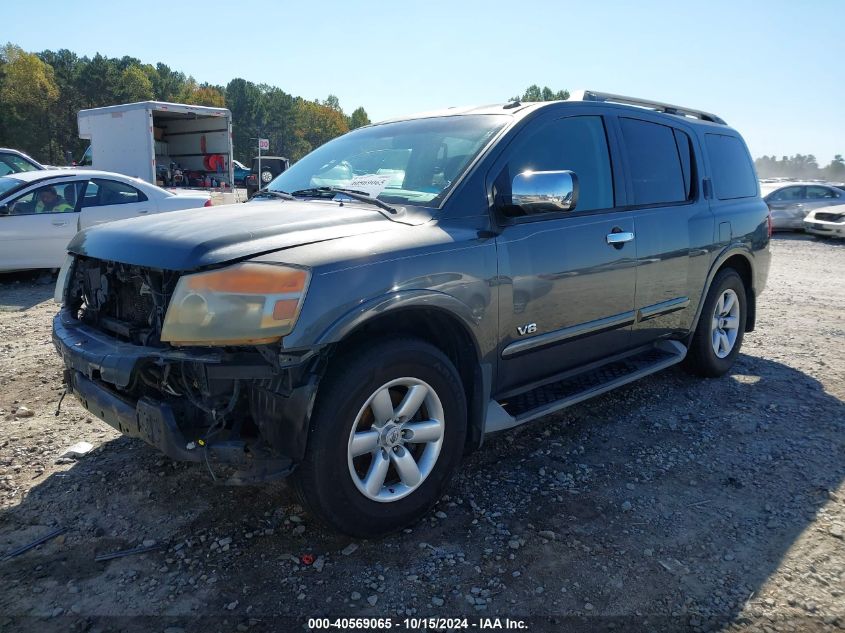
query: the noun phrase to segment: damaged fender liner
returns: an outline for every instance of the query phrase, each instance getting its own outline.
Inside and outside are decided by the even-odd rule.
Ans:
[[[271,364],[247,363],[239,355],[220,350],[185,350],[141,346],[121,341],[79,322],[64,310],[53,319],[53,341],[65,364],[65,380],[69,391],[75,394],[86,409],[123,434],[141,439],[175,460],[224,464],[239,470],[227,483],[246,484],[282,477],[290,473],[304,452],[309,419],[317,387],[318,377],[305,373],[294,383],[288,369],[276,370]],[[261,416],[261,434],[265,441],[256,444],[238,439],[213,441],[202,447],[193,444],[194,437],[186,438],[177,420],[178,416],[169,402],[152,394],[133,396],[126,388],[135,382],[138,368],[145,363],[168,364],[182,361],[200,364],[214,377],[243,380],[248,390],[251,407]]]

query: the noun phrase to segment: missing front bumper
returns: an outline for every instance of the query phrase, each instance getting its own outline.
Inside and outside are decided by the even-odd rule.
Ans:
[[[185,350],[139,346],[121,341],[79,322],[64,311],[54,318],[53,341],[65,364],[65,379],[69,390],[77,396],[86,409],[125,435],[142,439],[174,460],[200,462],[234,468],[238,471],[228,483],[255,483],[287,475],[304,454],[308,424],[318,379],[301,366],[274,367],[256,354],[233,353],[222,350]],[[180,367],[184,364],[193,364],[202,382],[225,396],[234,383],[240,383],[244,401],[226,432],[210,436],[190,420],[205,414],[198,409],[194,399],[162,394],[141,384],[139,373],[145,367]],[[242,434],[240,421],[253,419],[259,431]]]
[[[287,476],[293,470],[294,464],[290,458],[266,455],[254,452],[244,441],[224,441],[202,445],[185,437],[179,428],[172,408],[165,403],[143,397],[134,403],[112,392],[104,386],[86,378],[78,370],[64,370],[68,390],[78,398],[84,408],[123,434],[132,437],[141,439],[174,460],[196,462],[206,461],[210,467],[225,466],[234,468],[235,472],[228,477],[226,483],[236,485],[257,483]]]

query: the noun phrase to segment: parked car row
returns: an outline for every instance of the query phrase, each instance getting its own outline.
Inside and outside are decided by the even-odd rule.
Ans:
[[[0,271],[46,268],[58,268],[64,259],[67,245],[78,231],[94,225],[119,219],[212,205],[209,193],[195,191],[171,192],[141,180],[114,173],[91,170],[54,170],[34,169],[0,176]]]
[[[811,212],[826,207],[845,204],[845,189],[831,184],[812,182],[791,182],[787,184],[781,183],[773,189],[765,183],[763,184],[764,200],[771,211],[774,230],[800,230],[805,229],[805,220]]]

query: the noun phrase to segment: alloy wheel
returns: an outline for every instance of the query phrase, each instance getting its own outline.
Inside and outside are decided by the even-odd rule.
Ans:
[[[410,377],[403,377],[391,381],[378,388],[368,399],[357,415],[350,434],[347,451],[349,472],[358,490],[368,499],[379,502],[392,502],[404,498],[418,488],[432,472],[441,450],[445,428],[443,406],[434,389],[422,380]]]
[[[711,342],[713,350],[718,358],[726,358],[734,348],[739,330],[740,305],[738,296],[733,289],[728,288],[721,295],[716,303],[712,318],[711,333]]]

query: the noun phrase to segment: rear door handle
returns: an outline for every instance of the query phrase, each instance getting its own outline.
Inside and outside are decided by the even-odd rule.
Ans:
[[[607,234],[606,239],[607,243],[611,245],[619,244],[623,244],[632,241],[635,237],[633,232],[615,232]]]
[[[69,223],[66,219],[65,221],[59,220],[55,220],[51,223],[55,226],[60,227],[65,226]]]

